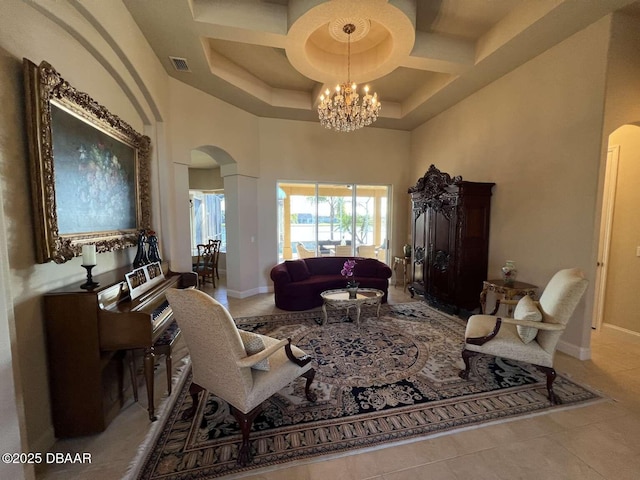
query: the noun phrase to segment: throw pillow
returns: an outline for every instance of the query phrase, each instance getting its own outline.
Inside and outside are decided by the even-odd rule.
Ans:
[[[292,281],[296,282],[301,281],[308,279],[311,275],[307,266],[306,262],[303,260],[289,260],[284,262],[291,277]]]
[[[354,268],[354,272],[355,276],[370,277],[375,277],[377,272],[378,264],[377,260],[373,259],[356,258],[356,264]]]
[[[266,347],[262,338],[254,333],[242,330],[238,330],[242,340],[246,353],[250,356],[264,350]],[[267,358],[250,367],[257,370],[269,371],[270,369],[269,359]]]
[[[514,319],[519,320],[526,320],[536,322],[540,322],[542,319],[542,315],[531,296],[526,295],[519,300],[514,312]],[[523,342],[526,344],[532,341],[536,337],[538,330],[536,327],[516,326],[518,334]]]

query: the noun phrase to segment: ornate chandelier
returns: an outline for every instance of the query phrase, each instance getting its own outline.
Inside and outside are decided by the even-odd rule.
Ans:
[[[343,31],[348,35],[348,69],[347,82],[336,86],[335,94],[331,97],[329,88],[320,98],[318,113],[321,125],[329,129],[344,132],[353,131],[371,124],[377,120],[381,106],[377,98],[377,93],[370,95],[368,86],[364,87],[365,94],[362,99],[363,103],[359,104],[359,96],[356,84],[350,82],[350,45],[351,35],[356,29],[355,24],[349,23],[343,26]]]

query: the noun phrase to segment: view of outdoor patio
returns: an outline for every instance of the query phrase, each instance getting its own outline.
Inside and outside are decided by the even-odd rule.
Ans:
[[[279,261],[307,256],[361,256],[374,257],[386,262],[387,248],[387,230],[389,186],[380,186],[310,183],[278,183],[278,247]]]

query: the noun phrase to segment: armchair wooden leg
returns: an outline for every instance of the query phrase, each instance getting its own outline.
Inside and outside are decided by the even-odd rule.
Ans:
[[[478,354],[476,352],[465,349],[463,349],[462,354],[462,358],[464,362],[465,366],[465,369],[460,371],[459,373],[459,377],[466,380],[469,376],[470,370],[470,358]]]
[[[199,403],[199,396],[200,392],[204,390],[204,388],[197,384],[192,382],[189,388],[189,392],[191,396],[192,400],[192,406],[187,410],[183,414],[182,419],[185,420],[192,418],[197,410]]]
[[[242,434],[242,443],[238,455],[237,461],[238,465],[245,466],[250,462],[252,457],[250,449],[249,438],[251,427],[254,420],[262,411],[262,407],[261,405],[255,408],[248,413],[244,413],[231,405],[230,406],[231,412],[239,423]]]
[[[306,378],[305,391],[305,395],[307,399],[311,402],[315,402],[317,399],[317,395],[309,390],[312,383],[316,373],[315,369],[311,368],[311,369],[302,374],[302,377]]]
[[[557,376],[556,370],[552,367],[548,367],[536,365],[534,366],[546,374],[546,385],[548,393],[548,397],[552,405],[553,404],[561,404],[562,402],[560,398],[554,393],[553,388],[553,384]]]

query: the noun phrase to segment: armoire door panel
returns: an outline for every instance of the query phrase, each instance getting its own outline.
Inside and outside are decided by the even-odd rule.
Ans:
[[[420,284],[424,284],[425,253],[425,249],[424,247],[426,243],[425,232],[425,224],[427,217],[426,211],[419,211],[414,213],[418,216],[415,216],[414,220],[412,236],[413,240],[412,253],[412,277],[413,281]]]

